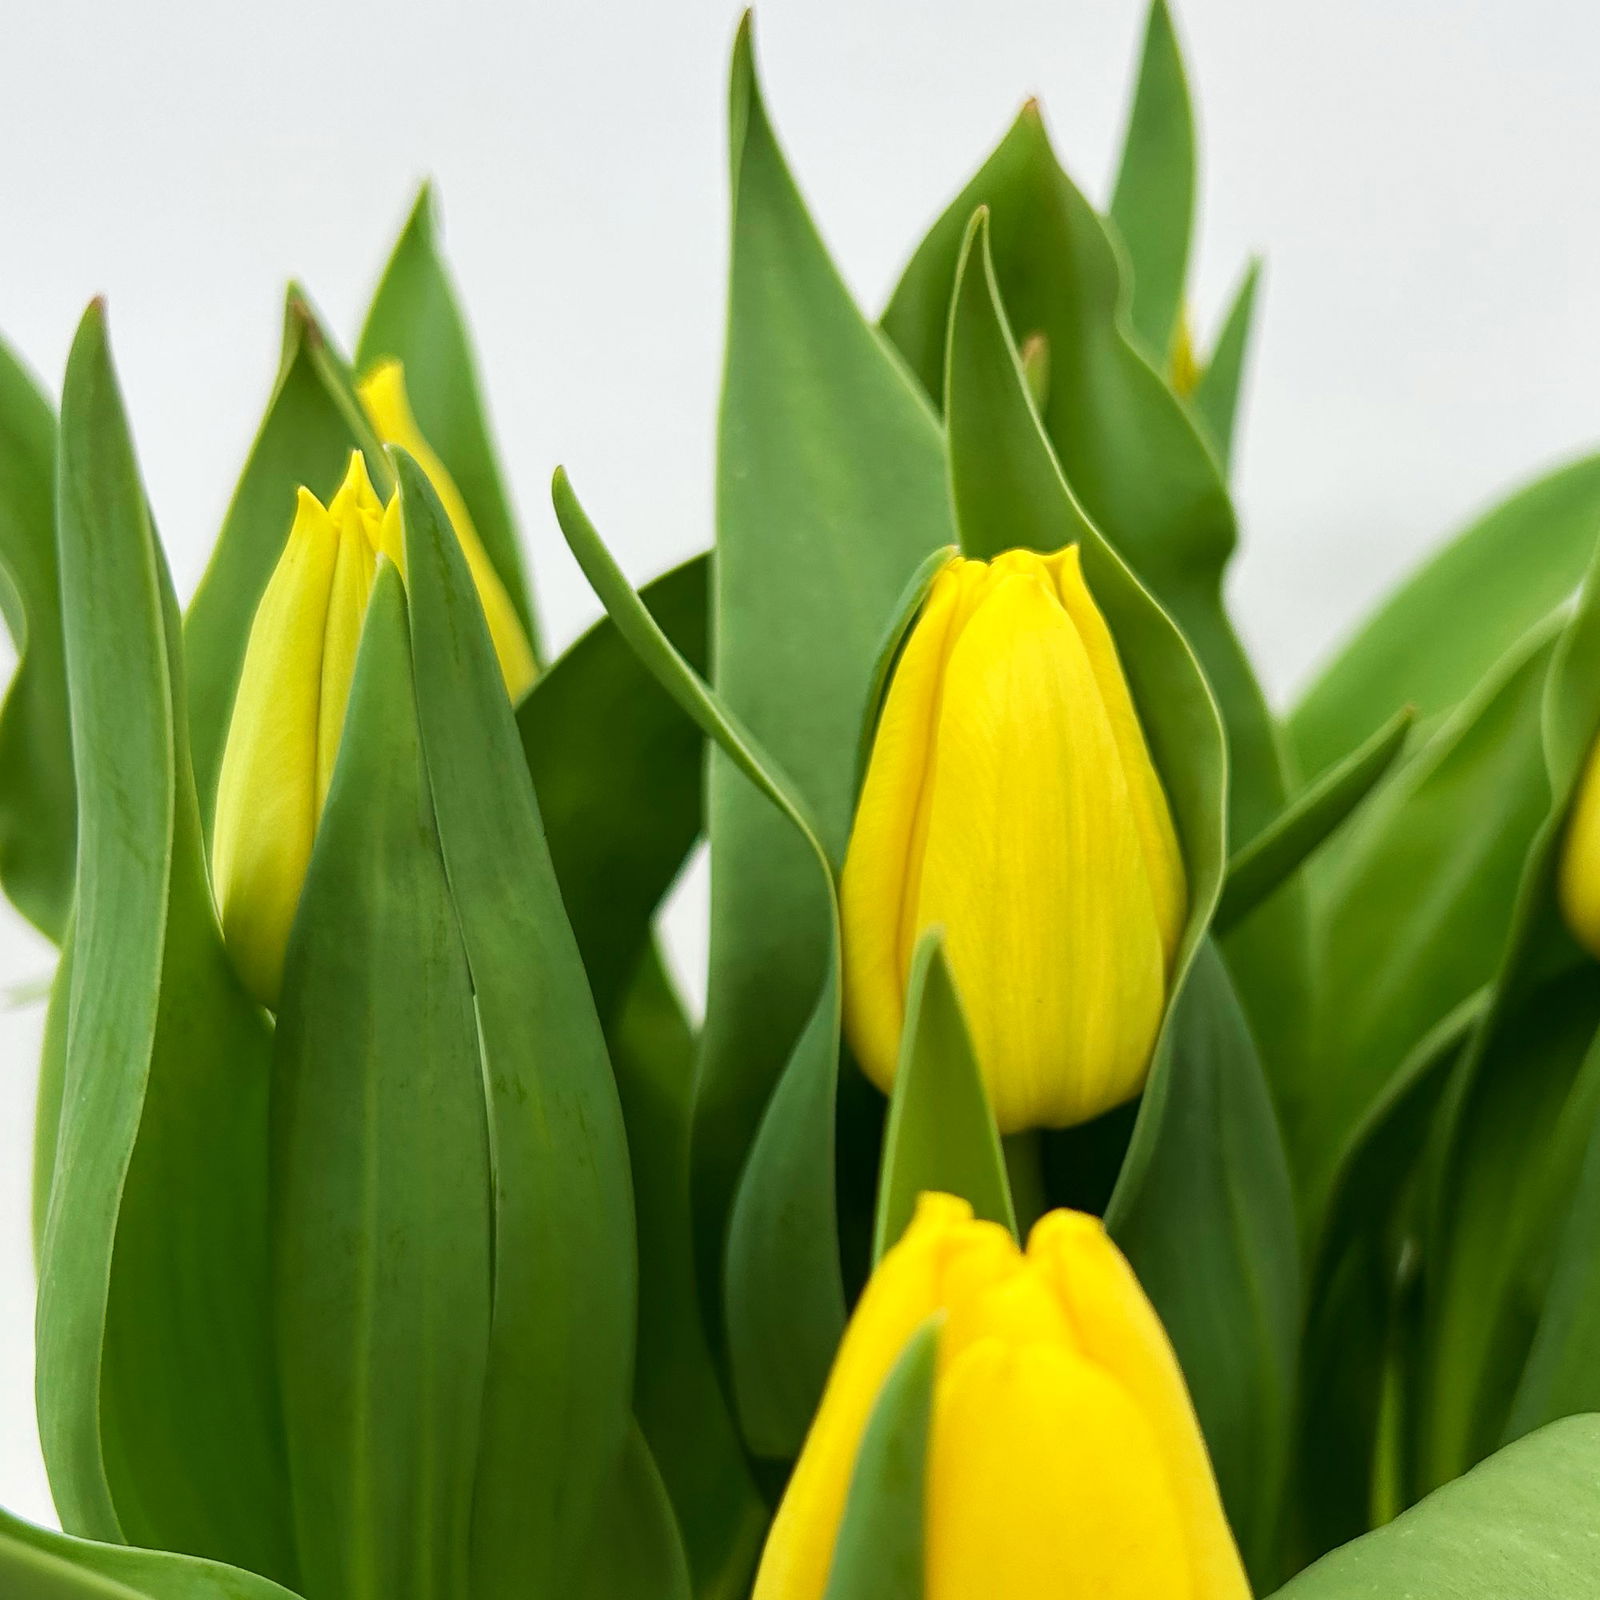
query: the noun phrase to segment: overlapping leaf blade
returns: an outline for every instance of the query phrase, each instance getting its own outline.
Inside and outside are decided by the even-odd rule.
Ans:
[[[576,1567],[603,1489],[625,1444],[630,1415],[637,1279],[627,1145],[603,1034],[546,846],[538,805],[467,563],[439,500],[414,460],[395,452],[405,525],[419,719],[450,895],[464,940],[481,1035],[494,1161],[494,1298],[473,1521],[473,1582],[486,1593],[519,1586],[556,1593]]]
[[[308,1600],[440,1600],[466,1592],[491,1314],[491,1165],[472,983],[437,838],[418,728],[403,591],[395,568],[383,565],[370,601],[339,753],[288,951],[275,1046],[273,1120],[275,1318],[298,1539]]]
[[[37,1389],[42,1442],[62,1522],[72,1531],[211,1555],[276,1575],[293,1575],[267,1325],[265,1199],[266,1029],[226,963],[209,898],[184,726],[175,601],[148,516],[98,304],[85,315],[68,365],[58,474],[59,535],[83,876],[76,902],[64,1042],[62,1115],[40,1259]]]
[[[922,557],[950,539],[937,426],[929,407],[853,304],[800,200],[760,100],[747,26],[741,33],[733,68],[733,231],[729,331],[720,433],[713,679],[726,704],[771,752],[817,821],[822,864],[721,756],[713,756],[708,789],[712,900],[709,995],[696,1109],[695,1186],[706,1282],[714,1282],[737,1179],[786,1062],[807,1062],[805,1094],[787,1107],[787,1132],[756,1151],[745,1168],[733,1300],[755,1315],[753,1274],[794,1302],[789,1311],[760,1307],[760,1316],[816,1328],[815,1363],[840,1310],[837,1266],[818,1280],[826,1256],[837,1257],[832,1178],[838,1000],[832,988],[838,953],[826,864],[841,860],[854,806],[856,742],[875,654],[898,596]],[[813,1386],[753,1431],[764,1453],[795,1451],[816,1394]],[[764,1237],[757,1216],[794,1222],[783,1237]],[[783,1191],[799,1176],[813,1193],[807,1202]],[[792,1063],[785,1080],[789,1094],[803,1081]],[[742,1359],[766,1362],[771,1350],[752,1348]],[[802,1242],[814,1260],[787,1258]]]
[[[76,808],[55,531],[54,488],[56,429],[52,407],[20,363],[0,341],[0,497],[0,608],[20,659],[0,710],[0,884],[17,908],[47,936],[61,943],[72,897]]]

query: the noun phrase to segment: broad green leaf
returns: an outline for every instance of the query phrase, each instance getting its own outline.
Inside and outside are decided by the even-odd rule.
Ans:
[[[1288,723],[1292,746],[1303,770],[1317,772],[1358,743],[1401,701],[1415,704],[1424,731],[1473,693],[1502,657],[1555,607],[1570,596],[1583,578],[1600,528],[1600,456],[1587,457],[1536,481],[1485,515],[1420,566],[1359,629],[1300,700]]]
[[[1292,1192],[1277,1123],[1253,1041],[1224,963],[1210,942],[1203,944],[1169,1014],[1128,1160],[1105,1217],[1167,1327],[1189,1385],[1233,1528],[1248,1566],[1258,1581],[1271,1569],[1288,1458],[1301,1313],[1299,1261]]]
[[[972,1043],[938,930],[932,928],[918,942],[907,987],[906,1016],[884,1144],[874,1242],[875,1261],[898,1240],[913,1216],[919,1195],[933,1189],[969,1200],[977,1217],[1004,1224],[1016,1236],[1018,1229],[1004,1156]]]
[[[515,712],[561,891],[602,1021],[612,1024],[649,940],[651,920],[702,830],[703,736],[642,665],[609,619],[604,617],[543,673]],[[699,556],[644,587],[640,596],[684,661],[703,676],[707,661],[706,612],[711,573],[709,557]]]
[[[750,1471],[709,1345],[695,1275],[689,1184],[689,1148],[695,1039],[654,949],[648,949],[608,1036],[628,1133],[639,1244],[639,1335],[634,1394],[635,1410],[676,1511],[693,1579],[693,1593],[704,1600],[743,1600],[769,1515]]]
[[[40,1255],[36,1388],[42,1441],[58,1512],[70,1532],[211,1556],[292,1581],[294,1568],[269,1336],[266,1125],[269,1038],[263,1017],[238,986],[220,941],[207,883],[186,733],[176,602],[149,516],[107,344],[103,306],[92,305],[75,339],[64,388],[57,493],[65,645],[79,798],[79,883],[73,919],[57,1151]]]
[[[1152,362],[1165,371],[1183,311],[1195,199],[1196,157],[1193,115],[1183,60],[1166,0],[1153,0],[1148,15],[1137,87],[1130,114],[1109,214],[1126,252],[1131,273],[1130,323],[1135,337]]]
[[[1216,932],[1224,935],[1285,883],[1334,831],[1342,825],[1386,775],[1402,751],[1415,718],[1411,708],[1405,706],[1366,741],[1297,794],[1271,824],[1232,855],[1215,920]]]
[[[1276,1600],[1468,1600],[1589,1600],[1595,1590],[1597,1525],[1600,1521],[1600,1417],[1580,1416],[1558,1422],[1508,1448],[1382,1528],[1331,1554],[1277,1592]]]
[[[491,1168],[472,984],[435,830],[419,736],[403,590],[395,568],[384,565],[370,599],[341,745],[290,942],[276,1036],[273,1123],[275,1318],[298,1542],[310,1600],[432,1600],[465,1592],[491,1332]]]
[[[564,472],[558,469],[552,491],[556,512],[568,544],[619,632],[668,693],[791,827],[814,861],[834,935],[826,972],[810,1020],[780,1073],[777,1090],[759,1127],[729,1227],[727,1281],[728,1339],[735,1395],[745,1436],[756,1453],[781,1459],[796,1454],[815,1410],[845,1320],[845,1296],[838,1245],[833,1129],[837,1098],[840,991],[836,901],[832,870],[815,824],[795,785],[730,709],[682,660],[621,573],[578,503]]]
[[[537,630],[514,515],[491,436],[469,332],[439,246],[436,209],[431,188],[424,184],[392,254],[370,308],[357,345],[357,367],[363,375],[384,358],[398,358],[404,366],[408,396],[420,429],[455,481],[490,560],[509,595],[536,654],[540,654]]]
[[[0,884],[17,908],[47,936],[61,943],[72,897],[76,807],[57,559],[54,498],[56,426],[52,407],[19,362],[0,341],[0,497],[0,574],[4,615],[19,661],[0,711]]]
[[[556,880],[521,744],[469,569],[448,518],[420,466],[395,451],[405,531],[418,714],[445,867],[470,969],[480,1031],[494,1161],[494,1308],[473,1521],[473,1588],[489,1594],[523,1586],[556,1593],[576,1564],[579,1544],[630,1424],[637,1276],[626,1136],[601,1026]]]
[[[1410,1053],[1442,1017],[1490,980],[1501,954],[1525,855],[1548,806],[1548,787],[1539,746],[1539,703],[1553,643],[1548,626],[1532,635],[1351,820],[1313,876],[1320,944],[1319,1021],[1310,1060],[1299,1079],[1277,1085],[1292,1165],[1301,1179],[1305,1223],[1314,1231],[1352,1137]]]
[[[325,503],[342,479],[350,452],[365,441],[350,425],[348,402],[314,313],[299,292],[290,291],[285,306],[284,355],[265,416],[236,489],[205,574],[189,606],[184,631],[189,723],[202,821],[209,836],[222,755],[250,628],[260,597],[282,553],[294,517],[297,490],[305,485]]]
[[[824,1600],[923,1600],[926,1503],[926,1456],[931,1427],[941,1317],[930,1318],[908,1341],[881,1388],[857,1452]]]
[[[748,23],[741,29],[732,69],[733,210],[729,324],[719,443],[713,681],[725,704],[771,753],[815,819],[823,866],[722,755],[713,755],[707,784],[712,883],[708,1005],[697,1091],[694,1186],[705,1283],[716,1283],[736,1185],[744,1171],[745,1225],[731,1237],[814,1332],[809,1360],[824,1371],[823,1346],[838,1333],[837,1228],[831,1217],[837,1061],[836,929],[827,869],[842,859],[853,813],[857,739],[879,644],[900,595],[923,557],[951,540],[938,429],[931,408],[853,302],[804,207],[774,135],[757,86]],[[790,1058],[815,1079],[788,1114],[801,1118],[747,1165],[758,1125]],[[815,1394],[796,1389],[782,1425],[760,1428],[762,1450],[780,1455],[796,1449]],[[762,1239],[756,1215],[787,1221],[781,1238]],[[784,1186],[799,1179],[813,1192],[805,1205]],[[801,1213],[827,1191],[827,1215]],[[775,1326],[791,1326],[790,1312],[772,1308]]]
[[[1529,851],[1487,1010],[1455,1074],[1439,1144],[1442,1156],[1434,1192],[1427,1258],[1427,1311],[1421,1360],[1422,1416],[1418,1457],[1422,1488],[1431,1488],[1457,1474],[1500,1444],[1533,1333],[1531,1308],[1543,1304],[1560,1228],[1579,1178],[1585,1148],[1600,1105],[1600,1050],[1593,1043],[1600,1020],[1600,970],[1570,939],[1556,904],[1555,881],[1569,809],[1600,722],[1600,565],[1597,561],[1554,651],[1542,707],[1549,810]]]
[[[36,1259],[42,1250],[55,1169],[57,1145],[62,1117],[62,1098],[66,1069],[67,1023],[71,992],[71,917],[63,934],[62,954],[52,980],[41,1048],[35,1113],[31,1199],[31,1233]]]
[[[1255,302],[1261,274],[1260,259],[1251,261],[1230,306],[1210,356],[1190,400],[1206,436],[1216,452],[1225,475],[1231,467],[1234,450],[1236,416],[1251,337]]]
[[[690,1600],[692,1593],[689,1570],[670,1499],[644,1436],[636,1425],[630,1429],[605,1490],[593,1533],[588,1543],[589,1560],[571,1592],[580,1600]]]
[[[187,1556],[91,1542],[29,1525],[0,1511],[0,1592],[9,1600],[295,1600],[290,1591],[252,1573]]]

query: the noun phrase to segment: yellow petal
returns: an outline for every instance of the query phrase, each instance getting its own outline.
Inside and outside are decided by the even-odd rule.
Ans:
[[[1198,1600],[1249,1600],[1250,1590],[1226,1518],[1190,1396],[1167,1335],[1129,1265],[1098,1219],[1077,1212],[1055,1211],[1040,1220],[1029,1241],[1028,1258],[1047,1274],[1071,1325],[1075,1342],[1084,1357],[1113,1378],[1146,1420],[1162,1463],[1162,1479],[1171,1494],[1173,1516],[1184,1541],[1186,1566],[1193,1573]]]
[[[517,612],[478,535],[465,502],[448,470],[427,442],[410,408],[402,363],[390,359],[377,365],[359,385],[359,394],[375,431],[384,443],[404,447],[426,474],[456,533],[477,590],[508,693],[514,702],[522,699],[537,675],[537,665]]]
[[[327,512],[310,492],[301,489],[296,517],[283,555],[266,588],[252,624],[221,765],[212,847],[213,876],[226,945],[246,986],[265,1006],[277,1005],[284,955],[320,815],[317,785],[321,664],[338,544]]]
[[[1109,627],[1084,582],[1078,546],[1069,546],[1048,561],[1060,600],[1078,629],[1111,723],[1145,859],[1157,919],[1169,971],[1187,915],[1186,875],[1165,790],[1154,766]]]
[[[368,528],[357,516],[348,516],[337,532],[337,552],[324,632],[317,746],[317,816],[325,803],[342,735],[361,634],[375,575],[376,558]]]
[[[1600,959],[1600,758],[1600,747],[1590,752],[1572,807],[1558,872],[1558,899],[1565,921],[1574,938],[1591,954]]]
[[[955,558],[935,579],[922,613],[906,640],[882,706],[841,881],[846,1026],[854,1053],[867,1075],[887,1093],[894,1076],[910,960],[919,931],[914,925],[922,839],[926,829],[929,772],[947,654],[985,577],[984,564]]]
[[[916,918],[917,927],[941,926],[1001,1132],[1084,1121],[1132,1096],[1141,1086],[1165,1000],[1165,960],[1145,863],[1113,728],[1082,638],[1044,577],[1007,571],[989,586],[953,646],[945,670]]]
[[[925,1600],[1088,1600],[1214,1600],[1194,1585],[1159,1448],[1135,1401],[1107,1373],[1058,1343],[1015,1343],[993,1336],[965,1349],[937,1381],[928,1463]]]
[[[882,1384],[912,1333],[944,1303],[944,1282],[954,1260],[972,1256],[967,1272],[1005,1272],[1016,1251],[1004,1229],[973,1221],[970,1206],[947,1195],[924,1195],[906,1235],[883,1258],[863,1294],[844,1336],[821,1404],[772,1527],[752,1600],[822,1600],[857,1450]]]

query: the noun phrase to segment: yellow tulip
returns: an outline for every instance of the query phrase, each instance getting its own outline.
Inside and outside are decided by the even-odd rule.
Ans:
[[[326,508],[303,487],[286,547],[263,595],[252,623],[220,771],[212,850],[213,877],[226,944],[244,983],[263,1005],[277,1006],[285,951],[337,754],[364,617],[380,554],[398,562],[401,546],[398,499],[385,510],[372,489],[362,454],[354,452],[343,484]]]
[[[1600,960],[1600,743],[1589,752],[1573,803],[1559,865],[1557,887],[1560,907],[1571,934],[1592,955]]]
[[[894,1079],[911,960],[921,933],[939,925],[1001,1132],[1082,1122],[1136,1095],[1145,1077],[1185,916],[1187,885],[1174,827],[1107,624],[1086,585],[1075,545],[1047,557],[1017,549],[988,562],[956,558],[939,574],[895,670],[879,721],[841,884],[846,1020],[851,1045],[868,1076],[887,1092]]]
[[[436,492],[458,538],[481,603],[506,686],[514,704],[525,695],[538,673],[530,643],[514,606],[481,541],[456,483],[421,431],[409,404],[402,363],[389,359],[376,366],[359,385],[359,394],[374,430],[385,445],[400,445],[417,461]]]
[[[823,1600],[856,1455],[881,1386],[910,1337],[931,1315],[942,1313],[926,1462],[924,1596],[928,1600],[1245,1600],[1250,1593],[1182,1375],[1164,1331],[1127,1263],[1096,1217],[1068,1211],[1051,1212],[1034,1227],[1025,1256],[1003,1227],[974,1220],[969,1205],[948,1195],[928,1194],[902,1240],[884,1256],[854,1313],[763,1555],[753,1600]]]

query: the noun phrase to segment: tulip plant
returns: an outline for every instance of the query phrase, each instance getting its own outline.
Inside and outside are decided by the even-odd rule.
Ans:
[[[1195,341],[1186,307],[1196,159],[1189,95],[1170,16],[1155,0],[1112,198],[1098,211],[1064,172],[1032,103],[927,234],[878,321],[853,302],[804,206],[762,102],[747,25],[733,61],[731,283],[713,548],[635,590],[557,471],[555,514],[606,615],[549,659],[429,195],[409,218],[349,359],[299,288],[289,291],[282,367],[202,584],[180,612],[146,500],[99,303],[82,320],[56,407],[0,349],[0,598],[21,658],[0,718],[0,884],[62,952],[46,1023],[36,1141],[37,1413],[61,1533],[0,1515],[0,1595],[17,1600],[1172,1600],[1591,1597],[1599,1593],[1600,1359],[1600,586],[1600,456],[1539,479],[1446,545],[1369,617],[1294,707],[1270,707],[1224,603],[1237,529],[1227,481],[1257,285],[1252,266],[1214,339]],[[702,836],[712,860],[707,1015],[692,1023],[661,958],[657,911]]]

